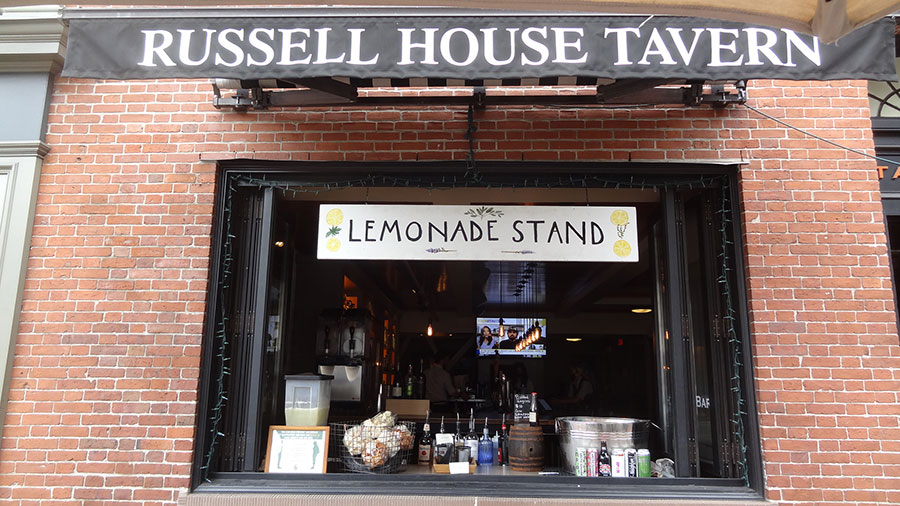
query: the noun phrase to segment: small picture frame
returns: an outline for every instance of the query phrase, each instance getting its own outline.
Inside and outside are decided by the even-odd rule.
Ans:
[[[276,473],[322,474],[327,473],[328,452],[330,428],[326,426],[300,427],[279,426],[270,426],[269,430],[268,445],[264,466],[265,472]]]

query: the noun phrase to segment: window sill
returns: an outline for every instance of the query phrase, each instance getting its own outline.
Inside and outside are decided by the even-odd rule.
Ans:
[[[186,497],[186,506],[226,506],[230,504],[272,506],[277,505],[266,499],[278,495],[327,495],[343,498],[341,504],[398,504],[389,499],[405,495],[404,501],[409,501],[409,495],[440,502],[451,498],[467,500],[458,504],[473,504],[476,497],[480,506],[487,504],[483,499],[528,498],[542,499],[542,504],[555,498],[565,503],[564,499],[588,498],[598,500],[597,504],[610,505],[643,505],[647,500],[684,501],[690,505],[713,504],[726,504],[734,506],[743,502],[757,506],[764,500],[760,492],[741,485],[741,480],[684,478],[670,479],[648,478],[616,478],[590,479],[567,476],[507,476],[502,478],[481,476],[413,475],[389,475],[385,476],[357,474],[301,475],[282,475],[258,473],[223,473],[213,477],[211,482],[202,484]],[[235,503],[220,501],[229,496],[242,497],[241,502]],[[249,495],[259,495],[259,502],[250,499]],[[349,496],[358,496],[359,502],[354,500]]]

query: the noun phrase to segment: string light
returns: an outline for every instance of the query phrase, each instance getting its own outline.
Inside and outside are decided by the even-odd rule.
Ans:
[[[731,416],[732,431],[740,452],[740,459],[735,459],[745,486],[749,486],[749,479],[747,461],[747,447],[745,439],[745,430],[744,419],[747,414],[745,410],[745,401],[743,397],[742,378],[742,343],[738,335],[735,325],[735,310],[732,298],[731,285],[731,248],[728,246],[733,244],[728,235],[728,224],[732,221],[730,217],[731,209],[730,186],[728,177],[722,177],[720,208],[718,212],[720,217],[720,272],[718,282],[721,287],[721,295],[724,300],[724,310],[725,334],[731,347],[732,359],[732,367],[731,388],[735,409]]]

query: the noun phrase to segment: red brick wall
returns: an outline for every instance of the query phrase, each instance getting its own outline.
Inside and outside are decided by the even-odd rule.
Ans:
[[[284,160],[464,160],[467,151],[465,110],[460,108],[227,112],[212,109],[210,86],[204,82],[101,82],[60,79],[54,90],[47,141],[53,148],[44,163],[10,397],[0,453],[0,499],[22,504],[53,499],[65,503],[171,504],[188,485],[210,239],[215,160],[233,158]],[[875,163],[789,130],[742,107],[619,109],[490,108],[477,114],[478,160],[665,160],[744,159],[748,162],[741,174],[752,327],[768,498],[787,504],[814,502],[900,504],[900,402],[900,357]],[[749,104],[837,142],[873,152],[865,82],[797,83],[751,81]]]

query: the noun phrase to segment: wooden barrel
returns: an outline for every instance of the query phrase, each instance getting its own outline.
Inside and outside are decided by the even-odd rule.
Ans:
[[[515,471],[534,472],[542,471],[544,463],[544,446],[542,430],[540,426],[532,426],[525,424],[515,424],[510,428],[508,446],[510,468]]]

